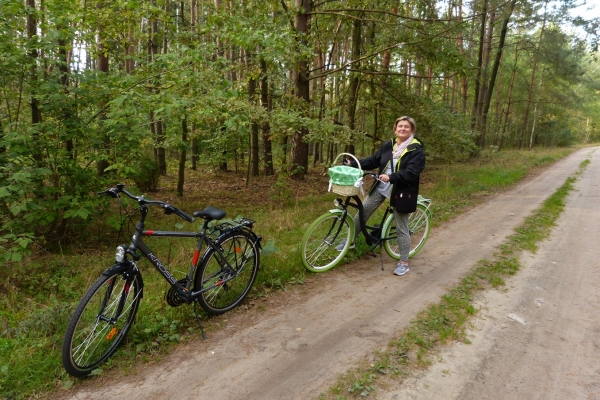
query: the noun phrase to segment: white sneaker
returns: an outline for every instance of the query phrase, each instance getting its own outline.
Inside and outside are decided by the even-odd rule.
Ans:
[[[334,248],[338,251],[342,251],[344,248],[346,244],[346,239],[344,239],[340,242],[341,243]],[[349,247],[349,249],[353,249],[355,248],[355,244],[356,243],[352,242]]]
[[[409,269],[408,265],[405,265],[399,262],[395,270],[394,271],[394,275],[401,276],[405,274],[409,271]]]

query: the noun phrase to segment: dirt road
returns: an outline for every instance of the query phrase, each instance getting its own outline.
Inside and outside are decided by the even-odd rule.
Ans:
[[[591,163],[576,183],[576,190],[569,196],[564,213],[560,217],[550,239],[542,242],[536,254],[524,254],[521,258],[523,269],[508,281],[504,291],[488,291],[477,300],[481,310],[470,336],[471,344],[457,344],[446,349],[441,356],[443,361],[416,377],[410,379],[395,390],[377,394],[376,399],[461,399],[465,400],[500,399],[577,399],[600,400],[600,153],[597,149],[591,156]]]
[[[600,351],[600,292],[599,246],[600,206],[600,150],[584,149],[573,154],[536,177],[464,214],[454,221],[434,230],[424,250],[412,260],[410,272],[402,277],[392,276],[393,264],[387,261],[383,272],[378,259],[363,260],[310,278],[305,285],[276,295],[273,304],[262,311],[234,312],[223,317],[224,328],[209,334],[209,339],[186,344],[162,361],[142,368],[119,381],[99,378],[63,394],[65,398],[88,399],[304,399],[315,398],[336,381],[337,376],[374,351],[385,346],[394,333],[407,327],[413,317],[428,304],[435,302],[482,258],[489,257],[518,224],[571,176],[587,156],[592,161],[578,182],[552,239],[543,245],[537,255],[526,257],[526,267],[510,280],[504,291],[492,291],[478,301],[482,308],[470,345],[453,345],[443,356],[444,362],[435,365],[427,372],[406,381],[394,391],[377,393],[378,399],[561,398],[594,399],[600,392],[598,379],[600,368],[593,358]]]

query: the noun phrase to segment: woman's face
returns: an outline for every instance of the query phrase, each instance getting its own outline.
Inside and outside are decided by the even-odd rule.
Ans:
[[[405,120],[402,120],[397,123],[395,130],[395,134],[398,139],[399,142],[403,142],[407,140],[409,138],[413,132],[412,131],[412,127],[409,121]]]

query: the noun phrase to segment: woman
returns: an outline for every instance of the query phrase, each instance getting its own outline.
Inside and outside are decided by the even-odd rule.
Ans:
[[[395,139],[385,141],[377,151],[369,157],[359,160],[362,170],[369,170],[378,168],[380,182],[376,182],[363,202],[364,219],[367,221],[376,209],[384,202],[386,198],[390,197],[396,224],[400,256],[400,260],[394,271],[395,275],[401,276],[408,272],[408,257],[410,249],[410,235],[408,225],[409,214],[416,210],[420,174],[425,166],[425,156],[422,143],[414,137],[416,130],[416,123],[410,116],[403,116],[396,120],[394,126]],[[354,216],[355,234],[361,232],[361,222],[358,213]],[[352,166],[357,167],[354,161]],[[338,247],[343,248],[344,243]]]

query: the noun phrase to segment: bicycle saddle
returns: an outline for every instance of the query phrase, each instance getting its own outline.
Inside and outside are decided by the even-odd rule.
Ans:
[[[200,217],[204,218],[208,220],[219,220],[225,217],[227,213],[223,210],[211,206],[207,206],[204,210],[199,211],[195,211],[193,214],[194,217]]]

